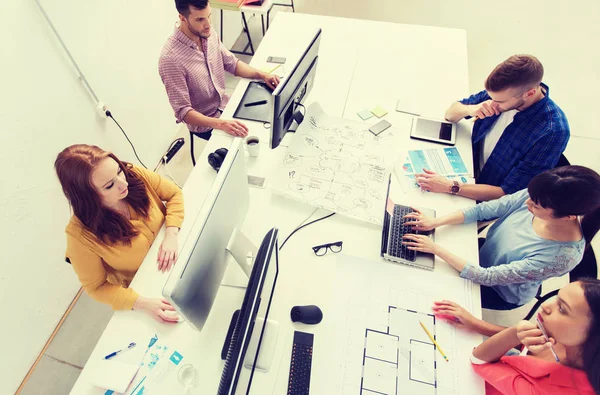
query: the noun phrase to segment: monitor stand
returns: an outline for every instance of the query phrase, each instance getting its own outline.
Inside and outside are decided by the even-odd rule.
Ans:
[[[226,248],[226,249],[232,256],[249,279],[252,271],[252,267],[258,251],[257,247],[246,237],[244,233],[235,228],[234,230]]]
[[[267,319],[260,347],[260,352],[256,361],[256,369],[263,372],[268,372],[271,368],[279,333],[279,323],[273,320]],[[259,332],[253,331],[252,336],[245,355],[244,362],[244,367],[251,370],[258,350],[258,342],[261,337]],[[236,310],[233,314],[231,319],[226,338],[221,351],[221,359],[226,360],[234,329],[241,310]],[[261,328],[265,318],[257,317],[253,328]]]

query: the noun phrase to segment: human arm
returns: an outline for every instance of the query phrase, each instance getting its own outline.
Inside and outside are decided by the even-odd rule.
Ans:
[[[459,183],[459,192],[455,195],[479,201],[487,201],[497,199],[505,195],[504,190],[500,187],[484,184],[477,184]],[[424,173],[415,175],[415,178],[420,187],[424,190],[436,193],[451,193],[451,188],[453,185],[453,181],[430,170],[424,169]]]
[[[183,194],[180,188],[171,181],[162,177],[158,174],[142,168],[135,167],[135,169],[143,178],[147,186],[152,189],[163,202],[166,202],[166,211],[165,222],[166,228],[164,238],[159,249],[157,260],[159,270],[164,272],[170,270],[172,266],[176,261],[178,256],[178,233],[184,218],[184,207]]]
[[[165,323],[175,323],[179,321],[179,317],[176,315],[170,315],[165,312],[171,311],[174,312],[175,308],[169,303],[166,300],[157,298],[150,298],[139,296],[134,304],[132,310],[141,311],[149,315],[158,322]]]
[[[276,88],[280,81],[278,76],[262,72],[247,64],[242,61],[238,61],[235,71],[235,75],[245,78],[256,79],[261,79],[272,89]]]
[[[452,301],[444,300],[442,301],[435,301],[432,309],[436,317],[444,320],[451,325],[459,329],[475,332],[485,336],[492,336],[507,328],[490,323],[475,317],[465,309]]]
[[[122,286],[108,282],[108,268],[99,255],[92,248],[89,241],[84,238],[80,233],[74,232],[67,232],[67,250],[66,254],[83,288],[89,296],[95,300],[109,305],[115,310],[131,310],[135,302],[139,296],[137,292],[131,288],[126,288]]]
[[[247,128],[243,123],[233,120],[225,120],[207,116],[195,110],[192,106],[187,82],[185,69],[175,60],[168,57],[160,58],[159,65],[159,73],[165,86],[168,98],[174,112],[177,122],[184,122],[189,125],[222,130],[234,136],[246,136],[248,132]]]
[[[493,104],[492,101],[486,91],[484,90],[460,101],[452,103],[452,105],[446,110],[445,115],[446,120],[453,122],[457,122],[464,118],[476,117],[480,119],[490,116],[500,114],[497,105]]]

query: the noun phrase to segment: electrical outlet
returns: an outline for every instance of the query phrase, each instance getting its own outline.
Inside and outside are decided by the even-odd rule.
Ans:
[[[106,119],[106,111],[108,110],[108,106],[104,103],[100,101],[96,106],[96,110],[98,114],[101,118]]]

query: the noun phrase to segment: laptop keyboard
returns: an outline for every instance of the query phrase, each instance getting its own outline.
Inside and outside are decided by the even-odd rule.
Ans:
[[[391,220],[389,233],[388,252],[389,255],[413,262],[416,261],[417,252],[413,250],[409,250],[407,246],[402,243],[403,239],[401,238],[406,234],[422,234],[418,231],[413,229],[409,222],[405,222],[404,216],[414,211],[410,207],[399,205],[394,205],[394,212]]]

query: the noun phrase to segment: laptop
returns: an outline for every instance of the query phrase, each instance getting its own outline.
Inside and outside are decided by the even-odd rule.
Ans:
[[[381,256],[386,260],[393,262],[416,267],[428,270],[433,270],[435,263],[435,255],[409,250],[406,245],[402,244],[402,236],[406,234],[425,234],[434,239],[434,231],[425,232],[414,230],[409,223],[405,223],[403,217],[407,214],[414,211],[411,207],[395,204],[389,204],[389,211],[388,206],[390,189],[391,181],[390,177],[386,199],[386,206],[384,209],[384,218],[382,232]],[[419,207],[418,209],[424,214],[431,217],[436,217],[435,210]],[[393,216],[388,212],[392,210]]]

